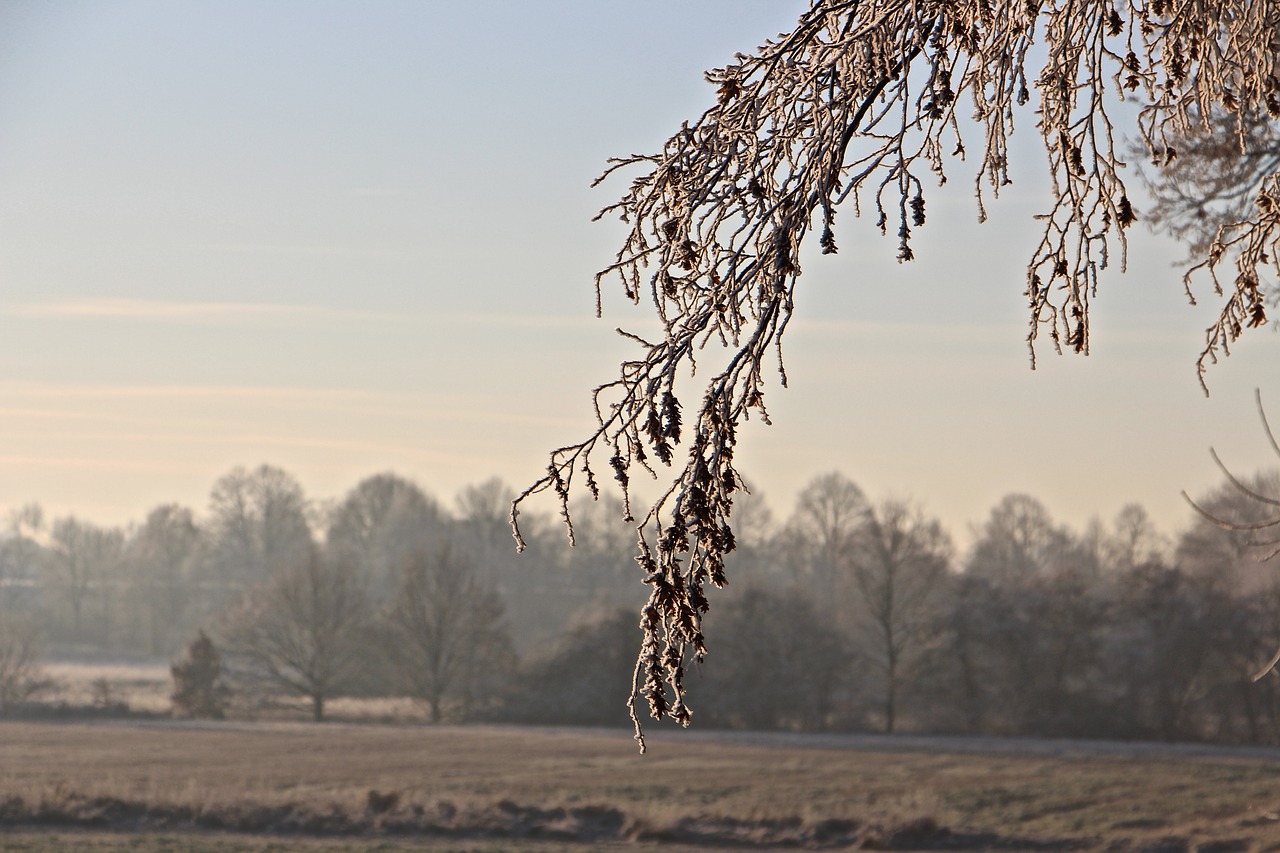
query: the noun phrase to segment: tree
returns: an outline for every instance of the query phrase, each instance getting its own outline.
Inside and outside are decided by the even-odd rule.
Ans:
[[[124,540],[122,531],[102,528],[71,516],[55,520],[52,527],[49,565],[55,579],[54,585],[70,609],[72,638],[78,642],[86,639],[85,611],[93,589],[99,593],[101,623],[98,627],[98,641],[107,642],[113,618],[113,590],[109,583],[121,561]]]
[[[393,630],[395,656],[413,696],[427,705],[432,723],[441,721],[446,700],[459,699],[464,709],[493,692],[493,677],[507,673],[515,662],[514,650],[503,623],[504,607],[496,592],[479,581],[468,562],[458,557],[446,543],[432,557],[420,550],[403,561],[399,589],[388,616]]]
[[[1217,535],[1209,534],[1208,539],[1227,539],[1238,557],[1251,550],[1262,560],[1269,560],[1280,554],[1280,471],[1256,475],[1251,482],[1237,477],[1224,465],[1216,452],[1211,449],[1211,456],[1226,480],[1224,487],[1206,499],[1192,500],[1184,491],[1183,496],[1199,514],[1203,528],[1216,529]],[[1272,450],[1280,459],[1280,446],[1270,426],[1261,398],[1261,393],[1257,391],[1256,396],[1259,416]]]
[[[457,515],[457,527],[463,539],[468,542],[478,570],[488,575],[488,580],[499,588],[503,587],[508,575],[515,574],[511,551],[507,518],[514,494],[510,487],[497,477],[492,477],[482,483],[467,485],[456,495]],[[501,570],[511,568],[511,573]]]
[[[512,549],[508,516],[514,491],[499,478],[493,477],[477,484],[470,484],[460,489],[455,498],[455,513],[450,535],[454,543],[465,543],[465,551],[479,580],[494,589],[508,605],[507,625],[521,646],[550,641],[549,630],[564,623],[583,603],[577,593],[582,586],[566,588],[569,584],[562,581],[566,561],[562,552],[538,549],[535,557],[541,565],[532,565]],[[559,542],[558,531],[549,531],[538,516],[532,516],[530,534],[531,541]],[[625,555],[620,562],[623,566],[634,566]],[[628,544],[628,554],[634,542],[633,535]]]
[[[1233,624],[1240,612],[1238,601],[1233,601],[1224,578],[1211,573],[1193,574],[1152,561],[1132,567],[1120,577],[1116,604],[1120,628],[1107,655],[1121,672],[1115,680],[1122,698],[1118,704],[1128,725],[1116,733],[1122,736],[1185,740],[1206,735],[1201,705],[1206,697],[1224,687],[1223,680],[1248,674],[1247,667],[1231,667],[1233,656],[1225,652],[1246,633]]]
[[[190,577],[203,538],[190,509],[173,504],[165,504],[154,508],[128,544],[126,556],[133,575],[133,595],[136,608],[142,612],[143,641],[151,654],[171,653],[180,641],[182,628],[193,605],[195,586]]]
[[[528,662],[499,713],[502,720],[543,724],[602,725],[626,723],[627,715],[619,686],[634,667],[634,649],[637,627],[633,611],[627,608],[606,608],[593,612],[570,625],[548,654]]]
[[[174,681],[174,688],[171,698],[175,711],[193,718],[223,719],[230,693],[226,680],[221,657],[212,641],[202,629],[188,646],[185,659],[171,664],[171,674]]]
[[[950,616],[950,646],[943,658],[965,724],[973,731],[1004,734],[1035,734],[1045,736],[1083,736],[1097,725],[1103,692],[1098,689],[1099,675],[1107,660],[1105,644],[1110,617],[1104,588],[1095,582],[1094,576],[1069,563],[1044,574],[992,576],[966,574],[960,577]]]
[[[939,603],[953,548],[950,538],[937,520],[926,518],[920,510],[900,501],[889,501],[870,509],[855,538],[851,562],[852,578],[857,594],[856,610],[863,618],[872,653],[870,660],[882,676],[884,730],[893,733],[898,715],[898,699],[903,684],[911,680],[930,640],[940,633]]]
[[[833,585],[846,566],[856,536],[864,524],[869,505],[861,489],[844,475],[836,471],[816,477],[806,485],[797,498],[796,507],[785,535],[791,546],[791,559],[799,558],[805,562],[804,568],[819,585],[824,597],[834,591]]]
[[[1270,576],[1259,576],[1258,563],[1274,559],[1280,551],[1280,472],[1275,471],[1260,473],[1249,479],[1238,478],[1224,465],[1216,452],[1211,449],[1211,456],[1225,477],[1226,484],[1214,493],[1197,501],[1183,494],[1198,514],[1197,523],[1183,537],[1179,545],[1179,557],[1193,563],[1218,569],[1228,568],[1235,582],[1254,591],[1264,590],[1272,600],[1277,597],[1277,585]],[[1280,446],[1271,428],[1258,391],[1257,408],[1265,433],[1275,454],[1280,458]],[[1276,651],[1266,665],[1253,676],[1255,682],[1273,672],[1280,663],[1280,651]]]
[[[354,566],[334,555],[325,555],[313,547],[305,558],[285,568],[270,581],[245,593],[238,609],[229,616],[221,644],[247,668],[247,677],[310,699],[314,721],[323,721],[326,701],[339,693],[355,678],[366,650],[366,629],[369,617],[365,591]]]
[[[218,480],[211,491],[209,509],[210,567],[221,582],[240,589],[264,581],[281,568],[304,560],[311,548],[311,532],[308,520],[309,504],[300,485],[294,477],[281,469],[264,464],[251,471],[237,467]]]
[[[576,545],[568,550],[559,582],[555,584],[554,595],[570,616],[584,608],[600,609],[617,603],[634,603],[637,586],[633,581],[634,564],[631,559],[631,550],[634,544],[634,530],[622,520],[621,501],[614,495],[602,495],[598,501],[582,501],[574,508]],[[540,582],[545,585],[553,579],[544,576]]]
[[[1168,144],[1155,163],[1155,171],[1142,171],[1146,187],[1156,203],[1145,215],[1150,225],[1164,231],[1188,247],[1190,258],[1206,257],[1220,236],[1230,233],[1238,223],[1248,222],[1257,199],[1257,189],[1280,168],[1280,125],[1275,122],[1278,113],[1252,109],[1218,109],[1190,123],[1185,130],[1171,134]],[[1132,153],[1140,157],[1147,153],[1139,148]]]
[[[1116,515],[1109,535],[1104,537],[1104,558],[1110,569],[1128,571],[1140,565],[1159,563],[1167,548],[1166,539],[1154,525],[1144,507],[1135,503],[1125,505]]]
[[[0,612],[0,714],[6,713],[47,687],[49,683],[40,665],[40,646],[38,630],[31,621],[13,613]]]
[[[445,520],[436,502],[414,483],[388,471],[366,478],[350,491],[332,513],[326,541],[329,548],[341,551],[359,562],[377,587],[389,589],[397,582],[396,574],[399,566],[407,556],[427,546],[432,537],[440,532]]]
[[[967,573],[1006,583],[1043,574],[1072,550],[1069,534],[1055,526],[1046,508],[1036,499],[1026,494],[1012,494],[1004,497],[991,511],[974,545],[967,564]]]
[[[708,74],[717,102],[696,120],[684,123],[657,153],[612,160],[604,176],[639,167],[623,197],[600,213],[619,216],[629,229],[615,259],[596,276],[597,291],[613,276],[633,302],[653,298],[662,332],[651,339],[624,332],[639,350],[622,363],[618,378],[595,389],[596,428],[583,440],[552,451],[546,474],[517,497],[510,516],[518,548],[523,547],[518,514],[525,498],[548,489],[556,494],[572,536],[569,495],[580,486],[595,495],[604,466],[620,484],[628,510],[633,475],[671,468],[655,502],[638,514],[639,561],[650,592],[633,695],[646,699],[651,715],[689,721],[682,680],[685,658],[701,660],[707,650],[700,621],[708,606],[706,587],[725,584],[724,558],[736,545],[730,521],[735,493],[743,486],[734,458],[738,426],[755,414],[767,423],[766,380],[792,314],[803,249],[814,231],[823,254],[837,252],[836,213],[843,201],[873,213],[882,232],[897,234],[899,261],[912,260],[911,230],[925,224],[925,181],[943,180],[951,166],[967,154],[966,136],[983,140],[976,161],[977,212],[1009,182],[1009,141],[1016,121],[1032,117],[1042,139],[1053,188],[1042,217],[1043,236],[1030,253],[1025,284],[1032,364],[1043,332],[1056,350],[1090,351],[1090,303],[1115,254],[1124,259],[1125,231],[1137,218],[1126,186],[1107,94],[1140,100],[1136,128],[1148,152],[1170,163],[1176,138],[1214,109],[1280,112],[1275,47],[1280,9],[1272,0],[1228,0],[1222,3],[1038,3],[1019,0],[814,0],[793,29]],[[1258,184],[1251,218],[1222,232],[1190,272],[1214,278],[1225,263],[1236,268],[1217,318],[1208,329],[1198,364],[1201,372],[1247,329],[1266,322],[1264,277],[1280,245],[1280,172]],[[696,359],[705,383],[689,413],[686,373]],[[722,359],[703,351],[712,340],[723,346]]]
[[[8,536],[0,540],[0,610],[28,610],[32,605],[31,598],[48,555],[38,540],[45,534],[43,511],[39,505],[32,503],[10,512],[8,522]]]
[[[710,719],[735,728],[818,730],[830,727],[840,689],[850,680],[852,655],[847,641],[831,619],[823,614],[800,589],[775,591],[752,587],[731,598],[717,614],[716,626],[727,653],[705,668],[697,691],[704,696]]]

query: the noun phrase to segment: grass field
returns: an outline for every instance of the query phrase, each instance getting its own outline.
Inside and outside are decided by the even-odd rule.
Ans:
[[[74,707],[92,706],[102,700],[101,685],[106,684],[111,701],[125,704],[131,711],[165,715],[171,710],[173,685],[169,664],[163,662],[110,664],[98,662],[59,661],[45,665],[42,672],[51,680],[51,687],[38,697],[47,705],[65,704]],[[337,697],[326,702],[326,715],[333,720],[348,722],[427,722],[428,714],[422,703],[407,698],[373,698]],[[273,696],[269,707],[235,708],[240,717],[309,721],[312,713],[309,701],[303,697]]]
[[[178,723],[165,721],[76,724],[0,723],[0,849],[20,851],[268,851],[535,851],[565,849],[689,850],[710,845],[756,848],[1017,849],[1144,851],[1280,851],[1280,765],[1268,754],[1222,751],[1203,756],[1166,754],[1157,748],[1104,755],[1088,747],[1037,749],[964,742],[653,733],[649,755],[638,756],[627,732],[470,727]]]

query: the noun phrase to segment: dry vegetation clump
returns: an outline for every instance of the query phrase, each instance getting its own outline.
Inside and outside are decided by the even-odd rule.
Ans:
[[[598,805],[542,807],[506,800],[460,807],[445,799],[427,803],[402,801],[398,794],[369,789],[362,808],[355,802],[292,801],[272,803],[242,799],[213,803],[145,802],[102,795],[87,796],[62,788],[28,801],[17,795],[0,801],[0,826],[8,831],[40,829],[109,831],[119,833],[203,833],[211,831],[262,836],[324,838],[494,840],[498,842],[554,842],[581,845],[618,844],[687,848],[925,850],[1085,850],[1218,853],[1258,849],[1248,836],[1193,842],[1193,835],[1164,835],[1146,839],[1117,838],[1100,847],[1098,838],[1019,836],[1012,831],[953,830],[930,816],[862,821],[849,818],[804,819],[796,815],[783,818],[746,818],[706,813],[640,818],[612,806]],[[1129,828],[1147,826],[1135,821]]]
[[[826,819],[810,823],[797,816],[782,819],[733,817],[713,814],[688,815],[666,820],[639,818],[611,805],[541,806],[506,800],[460,807],[445,799],[428,802],[403,801],[397,792],[367,791],[363,808],[351,802],[312,800],[273,802],[239,799],[214,802],[147,801],[103,795],[87,795],[60,786],[29,798],[13,794],[0,802],[0,826],[7,828],[93,829],[120,832],[188,832],[213,831],[272,835],[479,838],[550,840],[569,843],[626,842],[711,846],[817,848],[860,846],[878,849],[914,849],[906,844],[949,842],[945,846],[966,845],[962,834],[955,834],[926,816],[891,826],[848,819]]]

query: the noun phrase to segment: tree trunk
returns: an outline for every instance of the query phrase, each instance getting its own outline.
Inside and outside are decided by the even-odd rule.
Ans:
[[[894,734],[896,719],[896,702],[898,686],[898,681],[896,671],[896,663],[891,656],[887,676],[886,693],[884,710],[885,718],[885,733]]]
[[[312,704],[313,718],[315,722],[323,722],[324,718],[324,705],[325,699],[322,694],[312,694]]]

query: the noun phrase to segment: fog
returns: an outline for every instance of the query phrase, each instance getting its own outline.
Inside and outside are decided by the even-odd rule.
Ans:
[[[496,478],[474,484],[446,499],[395,473],[372,474],[335,499],[308,496],[289,472],[266,465],[231,470],[212,484],[206,507],[161,505],[126,527],[101,526],[81,517],[47,517],[34,503],[10,515],[0,549],[0,714],[37,717],[51,713],[130,713],[118,664],[174,666],[173,700],[156,714],[328,720],[357,700],[382,701],[391,717],[438,722],[500,721],[624,726],[639,639],[638,612],[649,591],[633,559],[636,536],[615,496],[573,506],[576,547],[570,547],[559,517],[525,511],[526,552],[516,554],[507,519],[514,490]],[[1202,517],[1182,531],[1159,530],[1137,504],[1076,530],[1061,524],[1033,495],[1007,495],[969,532],[965,550],[924,503],[868,495],[847,475],[830,472],[814,476],[791,508],[772,507],[765,495],[740,496],[727,587],[712,594],[703,625],[710,653],[684,662],[695,726],[756,730],[946,732],[1274,743],[1280,740],[1280,698],[1271,679],[1252,680],[1276,650],[1280,581],[1244,533],[1228,531]],[[1218,517],[1249,520],[1260,507],[1227,483],[1198,502]],[[103,668],[92,697],[71,698],[56,673],[72,666]],[[1255,490],[1276,495],[1280,478],[1260,474],[1247,482]],[[636,716],[648,722],[650,709],[637,700]]]

